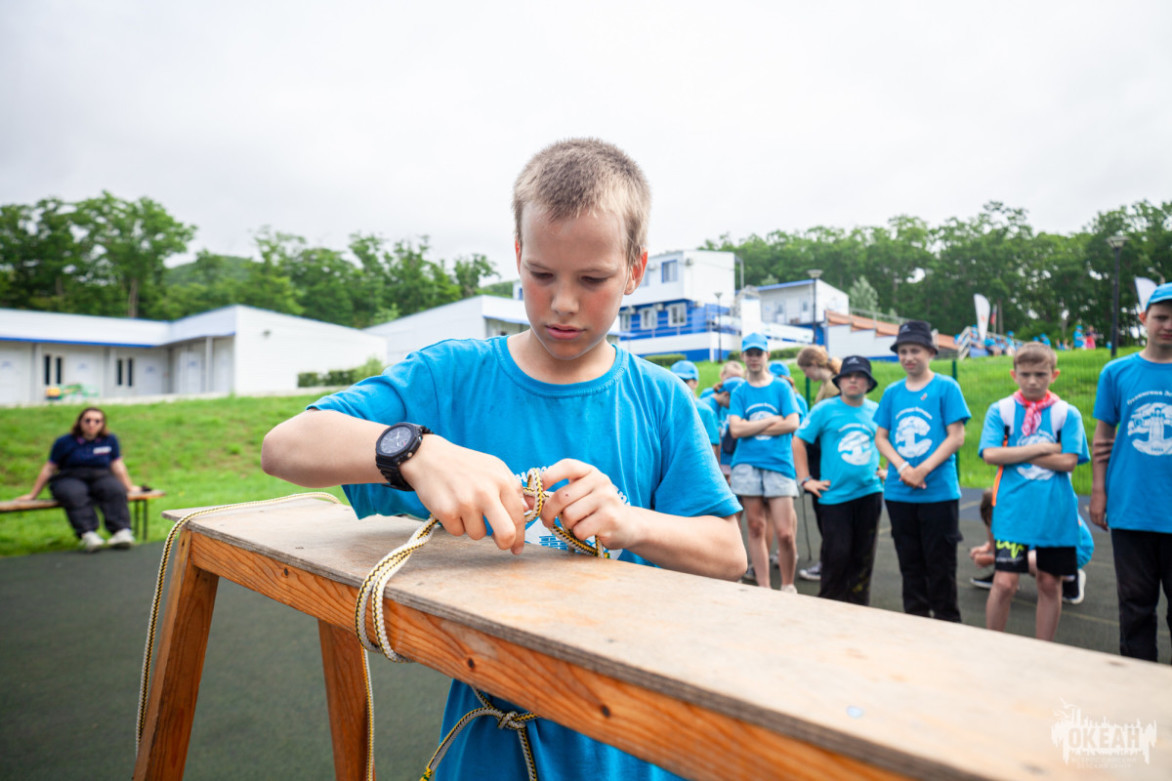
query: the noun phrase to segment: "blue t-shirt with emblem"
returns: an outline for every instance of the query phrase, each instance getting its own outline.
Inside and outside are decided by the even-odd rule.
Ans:
[[[1028,463],[1004,465],[997,491],[992,523],[994,539],[1019,543],[1037,547],[1070,547],[1078,544],[1078,501],[1072,485],[1071,472],[1055,471]],[[1014,417],[1007,447],[1017,447],[1034,444],[1060,442],[1063,453],[1076,453],[1079,465],[1089,461],[1089,451],[1081,414],[1073,405],[1066,404],[1066,416],[1058,436],[1055,432],[1053,422],[1054,405],[1041,411],[1038,429],[1027,436],[1021,435],[1026,410],[1021,404],[1013,402]],[[988,448],[1004,446],[1007,422],[1002,418],[1001,402],[993,402],[987,411],[978,448],[979,456]]]
[[[48,460],[63,470],[74,468],[90,468],[109,469],[112,462],[120,458],[120,448],[117,436],[110,434],[90,440],[68,434],[58,438],[53,444]]]
[[[784,417],[800,412],[794,394],[788,383],[774,379],[768,385],[757,387],[746,381],[738,386],[733,392],[730,399],[729,415],[749,421],[775,415]],[[792,433],[778,436],[762,434],[738,439],[731,466],[748,464],[758,468],[778,472],[792,479],[796,476],[792,453]]]
[[[1107,500],[1107,521],[1111,528],[1172,533],[1172,463],[1172,364],[1150,362],[1137,353],[1108,363],[1100,374],[1094,409],[1094,418],[1117,428],[1106,477]]]
[[[719,470],[689,391],[672,373],[618,349],[612,366],[603,376],[587,382],[564,385],[545,384],[526,375],[509,355],[506,336],[490,340],[447,340],[419,351],[384,372],[310,406],[388,424],[405,420],[421,424],[456,444],[498,456],[517,474],[567,458],[585,461],[606,474],[632,505],[680,516],[732,515],[741,509]],[[584,778],[675,779],[669,772],[553,722],[539,718],[527,726],[540,779],[548,781]],[[526,778],[526,770],[517,738],[488,717],[471,720],[439,764],[436,779],[482,778],[487,769],[500,778]],[[428,514],[415,494],[370,484],[343,487],[358,516],[404,513],[424,517]],[[443,719],[445,733],[465,714],[481,706],[469,686],[454,680]],[[526,531],[526,542],[565,547],[540,521],[533,520]],[[620,559],[648,563],[628,551],[610,551]],[[496,699],[504,711],[516,708],[512,704]]]
[[[819,503],[825,505],[839,504],[882,491],[882,485],[877,473],[880,457],[874,441],[877,428],[872,417],[879,404],[866,398],[860,407],[850,406],[840,396],[817,403],[797,432],[797,436],[805,442],[819,445],[821,449],[821,479],[830,481],[830,487],[822,493]]]
[[[888,431],[889,441],[900,456],[915,467],[927,459],[946,439],[948,425],[958,422],[965,423],[971,416],[958,383],[950,377],[935,374],[925,387],[915,391],[908,390],[905,379],[894,382],[885,389],[874,416],[875,423]],[[910,487],[900,480],[896,468],[890,467],[884,489],[886,499],[914,503],[927,503],[960,499],[955,452],[926,476],[924,489]]]

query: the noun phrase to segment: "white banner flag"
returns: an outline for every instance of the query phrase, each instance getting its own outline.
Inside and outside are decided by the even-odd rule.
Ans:
[[[1155,288],[1157,284],[1152,280],[1145,277],[1135,277],[1135,285],[1139,304],[1138,311],[1142,312],[1146,311],[1147,306],[1147,302]]]
[[[988,329],[990,309],[990,304],[987,298],[980,294],[974,294],[974,302],[976,311],[980,345],[984,344]]]

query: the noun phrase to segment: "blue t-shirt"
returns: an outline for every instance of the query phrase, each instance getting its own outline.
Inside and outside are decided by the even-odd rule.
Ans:
[[[1138,353],[1109,362],[1100,373],[1094,409],[1095,418],[1117,429],[1107,471],[1107,520],[1110,526],[1118,529],[1172,533],[1172,514],[1167,509],[1172,506],[1172,364],[1154,363],[1143,358]]]
[[[613,367],[594,381],[564,385],[547,384],[527,376],[511,358],[505,338],[445,341],[419,351],[380,374],[311,406],[389,424],[406,420],[422,424],[456,444],[498,456],[519,476],[530,468],[551,465],[563,458],[577,458],[604,471],[632,505],[682,516],[730,516],[741,509],[718,468],[688,390],[668,371],[617,349]],[[537,719],[527,728],[542,781],[579,778],[670,779],[675,775],[548,720]],[[482,776],[487,767],[500,778],[527,777],[517,737],[488,718],[474,719],[461,733],[438,767],[437,779],[462,779]],[[344,486],[357,515],[406,513],[424,517],[428,514],[414,493],[397,491],[377,484]],[[469,686],[453,680],[444,717],[444,733],[479,703]],[[537,519],[527,528],[526,541],[564,547]],[[624,560],[647,563],[628,551],[610,551]],[[516,707],[498,698],[496,702],[506,711]]]
[[[816,404],[796,434],[806,443],[821,445],[821,480],[830,480],[830,486],[818,501],[824,505],[839,504],[882,491],[882,485],[877,473],[880,455],[874,443],[876,427],[872,417],[879,404],[865,398],[861,407],[853,407],[837,396]]]
[[[711,445],[719,445],[720,439],[720,433],[719,424],[715,413],[708,404],[698,399],[694,399],[696,406],[703,428],[707,435]]]
[[[1076,546],[1079,536],[1077,523],[1078,501],[1071,482],[1071,473],[1051,470],[1024,462],[1005,465],[998,487],[992,522],[992,532],[995,539],[1020,543],[1036,547],[1061,547]],[[1054,405],[1042,410],[1038,430],[1023,438],[1021,431],[1026,409],[1016,401],[1013,405],[1014,418],[1007,447],[1015,447],[1046,442],[1061,441],[1062,453],[1075,453],[1080,464],[1089,462],[1089,451],[1080,411],[1072,405],[1066,405],[1067,412],[1059,437],[1055,435],[1052,416]],[[989,447],[1001,447],[1005,441],[1006,422],[1002,418],[999,402],[993,402],[987,411],[978,448],[979,456]]]
[[[700,404],[708,407],[714,412],[718,425],[718,429],[720,440],[723,441],[728,429],[728,422],[729,408],[721,405],[710,395],[709,397],[700,399]],[[726,466],[731,466],[733,455],[732,453],[726,453],[722,447],[720,453],[720,464]]]
[[[958,422],[965,423],[971,415],[959,386],[952,378],[936,374],[925,387],[917,391],[907,390],[906,378],[893,383],[886,388],[874,416],[875,423],[889,432],[889,440],[899,455],[915,467],[927,459],[942,443],[947,435],[947,425]],[[886,499],[914,503],[927,503],[960,499],[955,453],[925,477],[926,489],[912,488],[900,480],[896,468],[889,468],[884,490]]]
[[[58,438],[53,444],[48,460],[55,464],[62,470],[74,468],[92,468],[109,469],[112,462],[120,458],[120,447],[116,436],[111,434],[88,441],[81,437],[76,437],[71,433]]]
[[[749,421],[775,415],[785,417],[799,412],[794,393],[788,383],[774,379],[767,386],[756,387],[746,381],[738,386],[733,392],[730,399],[729,415]],[[792,453],[792,433],[779,436],[763,434],[738,439],[731,466],[749,464],[757,468],[778,472],[792,479],[796,476]]]

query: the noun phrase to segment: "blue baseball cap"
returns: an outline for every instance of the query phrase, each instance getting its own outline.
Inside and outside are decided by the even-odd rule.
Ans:
[[[734,376],[727,378],[715,386],[714,387],[715,392],[731,392],[745,382],[743,378]]]
[[[768,348],[766,337],[762,334],[755,332],[744,336],[742,342],[742,352],[752,349],[758,349],[767,352]]]
[[[686,380],[698,380],[698,370],[695,364],[690,361],[684,360],[675,362],[671,367],[671,372],[681,379]]]
[[[772,361],[769,366],[770,372],[774,375],[780,377],[784,376],[786,377],[790,377],[791,373],[788,367],[784,362],[778,361]]]
[[[1152,304],[1172,301],[1172,283],[1165,283],[1156,287],[1149,298],[1145,308],[1145,312],[1150,308]]]

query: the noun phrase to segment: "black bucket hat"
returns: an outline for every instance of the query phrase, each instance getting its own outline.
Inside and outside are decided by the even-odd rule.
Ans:
[[[841,367],[838,373],[832,378],[832,382],[841,390],[839,382],[841,378],[848,374],[860,373],[864,375],[868,378],[869,384],[867,392],[871,392],[878,384],[871,372],[871,363],[867,358],[860,356],[849,356],[843,359]]]
[[[938,351],[933,338],[930,324],[926,321],[912,320],[900,325],[895,341],[890,348],[892,352],[898,352],[898,347],[902,344],[917,344],[932,350],[934,353]]]

